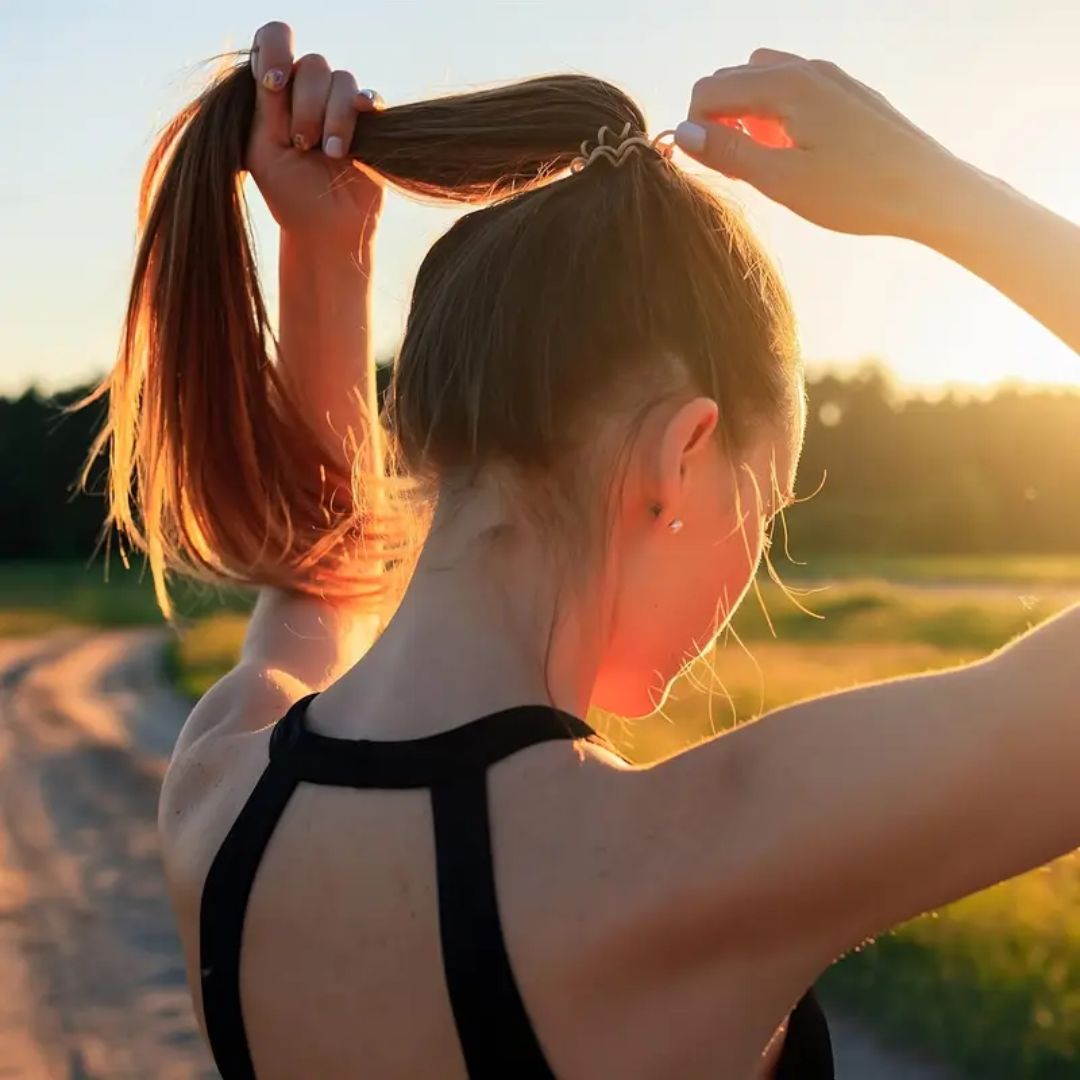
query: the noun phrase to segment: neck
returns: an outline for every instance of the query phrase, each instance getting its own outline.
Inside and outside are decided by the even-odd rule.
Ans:
[[[505,501],[491,488],[463,496],[443,495],[410,585],[385,632],[347,677],[371,716],[386,717],[385,727],[400,738],[455,726],[471,718],[520,704],[547,703],[578,716],[586,716],[601,652],[600,614],[604,609],[598,589],[573,588],[572,595],[558,596],[558,575],[546,540],[527,525],[513,522]]]

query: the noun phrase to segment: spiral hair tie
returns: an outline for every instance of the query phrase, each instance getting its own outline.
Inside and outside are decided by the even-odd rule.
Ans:
[[[613,131],[606,125],[602,125],[598,131],[596,146],[590,151],[588,147],[589,140],[582,141],[580,154],[572,159],[569,167],[571,172],[577,173],[600,158],[608,158],[616,168],[625,162],[630,153],[640,148],[650,149],[658,154],[661,158],[670,159],[674,148],[673,142],[664,143],[660,141],[667,135],[674,135],[674,129],[666,129],[651,139],[642,134],[630,135],[631,122],[627,120],[618,136],[617,145],[609,145],[606,141],[606,136]]]

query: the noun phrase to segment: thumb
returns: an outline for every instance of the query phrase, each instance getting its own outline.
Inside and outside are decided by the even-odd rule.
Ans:
[[[290,145],[291,107],[291,91],[288,85],[293,75],[293,54],[291,29],[284,24],[271,23],[261,29],[256,37],[256,48],[251,55],[251,70],[257,86],[253,132],[256,138],[282,146]]]
[[[780,159],[791,151],[763,146],[741,130],[723,123],[698,124],[692,121],[683,121],[675,129],[674,142],[690,157],[727,176],[745,181],[767,194],[779,182],[784,163]]]
[[[255,111],[253,122],[254,133],[260,138],[282,146],[290,145],[291,107],[291,93],[287,85],[290,73],[285,73],[285,82],[274,88],[267,86],[266,82],[260,82],[257,89]]]

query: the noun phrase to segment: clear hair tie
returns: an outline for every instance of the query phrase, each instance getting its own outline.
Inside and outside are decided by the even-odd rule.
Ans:
[[[665,136],[674,135],[674,129],[666,129],[652,138],[642,135],[629,135],[631,122],[627,120],[618,136],[618,142],[614,145],[607,144],[606,136],[613,131],[605,124],[598,129],[597,144],[591,151],[587,148],[589,140],[582,141],[580,154],[571,160],[569,168],[572,173],[577,173],[601,157],[609,159],[616,168],[628,158],[629,154],[639,148],[651,149],[665,159],[670,159],[673,153],[674,142],[660,142]]]

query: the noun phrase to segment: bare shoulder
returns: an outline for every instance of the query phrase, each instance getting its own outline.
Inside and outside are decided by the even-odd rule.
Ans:
[[[553,754],[548,776],[541,761],[527,786],[515,771],[494,779],[500,813],[496,820],[496,842],[502,826],[515,842],[501,849],[507,865],[517,865],[498,882],[510,948],[520,965],[524,992],[541,1030],[573,1026],[582,1015],[593,1017],[588,1056],[563,1062],[565,1072],[595,1073],[597,1061],[626,1061],[625,1070],[657,1075],[682,1075],[665,1056],[673,1045],[700,1045],[702,1022],[726,1055],[717,1065],[721,1072],[757,1055],[820,969],[805,951],[745,933],[758,914],[747,904],[751,890],[739,882],[748,867],[732,841],[732,829],[746,829],[755,811],[754,764],[742,740],[722,737],[654,766],[637,767],[615,762],[589,747],[577,768],[561,767]],[[540,800],[511,797],[514,788],[540,791]],[[660,1052],[665,1051],[645,1069],[642,1060]]]
[[[159,820],[163,831],[218,784],[221,766],[227,761],[231,770],[295,701],[313,691],[324,689],[366,652],[375,637],[380,620],[358,603],[325,601],[319,598],[266,587],[260,589],[245,632],[238,664],[208,690],[193,708],[177,738],[164,782]]]
[[[292,673],[260,660],[242,660],[206,692],[192,708],[177,738],[170,765],[190,754],[194,749],[207,750],[220,740],[269,727],[292,703],[312,690],[312,686]]]
[[[636,924],[637,933],[647,934],[652,924],[662,939],[689,930],[700,949],[708,946],[708,939],[702,937],[699,919],[704,920],[719,947],[739,899],[740,854],[731,833],[753,821],[760,794],[755,787],[758,749],[735,733],[710,740],[673,757],[648,766],[635,766],[596,756],[590,779],[587,812],[581,814],[581,838],[603,856],[603,888],[610,912],[619,911]]]
[[[311,688],[287,672],[244,661],[222,678],[195,704],[178,737],[163,780],[158,807],[158,828],[169,876],[175,868],[199,865],[206,839],[218,837],[214,821],[236,811],[265,765],[267,741],[273,724]],[[191,839],[198,838],[197,851],[191,849]]]
[[[615,946],[624,952],[623,961],[631,967],[685,944],[699,956],[726,947],[745,890],[739,887],[738,875],[745,873],[745,861],[731,841],[731,829],[745,829],[754,816],[754,762],[744,739],[724,737],[652,766],[634,766],[592,744],[584,747],[575,768],[566,768],[559,757],[548,758],[550,771],[525,777],[514,771],[495,778],[493,790],[509,832],[546,868],[543,876],[528,874],[530,894],[519,898],[526,907],[535,908],[536,924],[551,930],[550,956],[555,956],[559,939],[578,941],[581,960],[591,939],[605,956]],[[528,788],[538,793],[539,801],[512,795]]]

